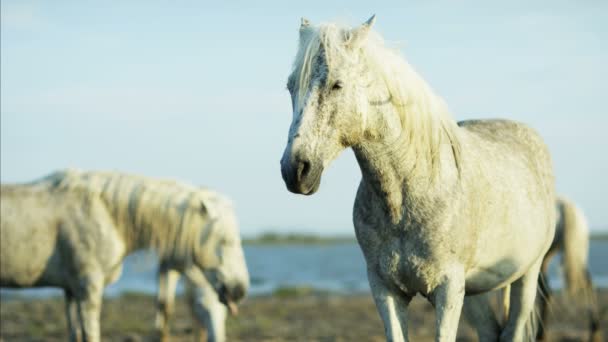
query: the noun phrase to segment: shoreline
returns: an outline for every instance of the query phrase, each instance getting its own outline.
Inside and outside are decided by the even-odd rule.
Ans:
[[[307,289],[287,289],[273,294],[247,298],[240,306],[240,314],[227,320],[228,341],[384,341],[383,328],[371,297],[368,293],[348,295],[314,291]],[[0,340],[5,341],[62,341],[66,339],[66,328],[63,298],[56,297],[36,300],[15,298],[2,301],[0,308]],[[153,296],[137,293],[126,293],[116,298],[105,298],[102,311],[102,335],[104,341],[155,341],[154,322],[155,305]],[[578,341],[586,338],[587,324],[584,316],[585,308],[573,309],[573,305],[558,294],[551,305],[548,329],[549,341]],[[411,320],[410,338],[415,341],[432,341],[434,332],[434,310],[422,297],[415,297],[410,306]],[[176,311],[172,326],[172,341],[191,341],[194,337],[194,330],[188,307],[180,295],[176,301]],[[608,325],[608,290],[598,290],[598,298],[601,326],[605,332]],[[475,341],[474,333],[467,323],[460,322],[459,341]]]
[[[348,244],[356,244],[357,242],[356,238],[353,234],[326,235],[306,233],[300,233],[296,232],[292,233],[285,233],[272,231],[268,231],[257,235],[243,237],[242,242],[244,246],[259,246],[304,245],[325,245]],[[599,231],[590,233],[589,238],[590,241],[608,241],[608,231],[601,230]]]

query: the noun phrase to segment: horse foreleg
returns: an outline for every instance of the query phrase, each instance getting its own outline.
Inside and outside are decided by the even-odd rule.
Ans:
[[[526,331],[526,327],[528,323],[532,323],[532,314],[534,309],[537,287],[538,278],[542,260],[539,260],[536,264],[532,265],[528,271],[520,278],[511,284],[510,301],[510,306],[507,324],[500,337],[500,341],[517,341],[534,340],[535,334],[531,335],[532,331]]]
[[[397,294],[393,293],[387,288],[374,270],[368,269],[368,279],[375,303],[384,325],[385,333],[388,342],[401,342],[408,341],[407,316],[407,306],[412,298],[402,294]]]
[[[169,341],[170,337],[170,323],[174,308],[174,302],[176,286],[179,279],[179,273],[161,265],[158,276],[159,280],[159,288],[157,298],[157,308],[155,326],[161,341]]]
[[[193,302],[192,307],[193,314],[195,318],[195,325],[197,328],[197,341],[220,342],[226,341],[225,322],[227,314],[226,306],[218,301],[211,302],[204,298],[204,302],[200,302],[200,297],[199,301]],[[204,296],[209,295],[206,292]]]
[[[444,283],[438,286],[433,292],[431,298],[433,304],[435,308],[436,316],[436,341],[455,341],[460,317],[462,309],[465,292],[464,271],[461,269],[456,269],[450,272]]]
[[[104,276],[98,276],[96,277],[87,277],[81,281],[79,292],[76,297],[79,317],[82,333],[83,342],[96,342],[100,341],[100,317],[104,280]]]
[[[64,289],[65,299],[65,312],[68,330],[69,337],[69,341],[76,342],[80,341],[80,325],[78,319],[77,306],[73,295],[70,290]]]
[[[197,341],[220,342],[224,342],[226,338],[225,327],[225,322],[227,314],[227,309],[225,305],[220,302],[214,289],[210,287],[209,288],[189,289],[188,299],[191,305],[191,309],[197,331]],[[191,287],[192,285],[187,286]]]

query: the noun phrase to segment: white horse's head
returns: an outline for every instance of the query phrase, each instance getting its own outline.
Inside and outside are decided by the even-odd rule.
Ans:
[[[195,248],[194,263],[217,292],[219,300],[228,307],[231,313],[236,313],[236,304],[244,298],[249,288],[249,276],[240,237],[237,220],[232,206],[223,199],[216,198],[208,203],[202,203],[202,209],[208,220],[198,242],[200,248]],[[195,268],[186,269],[187,276],[196,284]]]
[[[378,80],[379,74],[370,69],[367,45],[376,16],[372,16],[368,21],[356,28],[342,28],[330,23],[314,28],[306,19],[302,19],[299,47],[294,63],[292,72],[288,78],[287,87],[291,95],[293,114],[286,147],[281,162],[282,175],[288,189],[295,193],[309,195],[315,193],[319,187],[322,172],[344,149],[358,144],[369,133],[366,128],[370,115],[370,109],[375,102],[390,101],[390,94],[384,84]],[[395,115],[393,121],[399,122]]]

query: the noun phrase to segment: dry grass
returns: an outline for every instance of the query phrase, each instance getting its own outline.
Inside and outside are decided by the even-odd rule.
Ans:
[[[341,296],[315,293],[299,290],[281,290],[274,296],[250,298],[240,307],[240,316],[228,318],[228,341],[384,341],[382,325],[370,296],[366,295],[352,296]],[[0,336],[3,341],[65,341],[66,335],[63,300],[59,298],[38,300],[15,300],[3,301],[0,306]],[[105,300],[102,315],[102,333],[105,341],[156,341],[153,329],[154,299],[148,295],[126,294],[120,297]],[[587,325],[583,310],[574,310],[561,299],[553,302],[548,331],[549,341],[586,341]],[[434,318],[432,307],[420,298],[415,298],[410,309],[412,319],[410,336],[413,341],[433,341]],[[173,341],[192,341],[194,334],[190,317],[185,303],[180,298],[173,324]],[[608,291],[602,291],[599,296],[602,327],[608,326]],[[472,331],[466,324],[461,324],[458,341],[475,341]]]

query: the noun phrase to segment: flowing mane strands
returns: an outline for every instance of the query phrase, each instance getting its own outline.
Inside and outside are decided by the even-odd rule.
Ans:
[[[160,256],[170,255],[184,259],[191,255],[192,249],[197,247],[202,231],[206,225],[203,221],[204,212],[203,207],[216,206],[221,197],[212,191],[171,180],[159,180],[133,175],[129,175],[112,172],[83,172],[76,170],[67,170],[54,173],[42,179],[42,182],[51,182],[51,186],[57,190],[81,192],[86,198],[101,197],[109,210],[118,228],[122,230],[130,249],[140,245],[154,249]]]
[[[387,47],[379,34],[371,29],[367,38],[362,44],[360,54],[353,54],[346,43],[350,38],[352,29],[331,24],[321,24],[318,28],[307,26],[301,28],[299,47],[293,66],[295,79],[290,81],[298,86],[296,103],[299,109],[303,107],[316,60],[320,56],[324,56],[329,75],[335,67],[332,63],[339,56],[355,63],[364,63],[365,67],[382,80],[389,92],[390,101],[400,115],[402,128],[401,139],[407,139],[408,145],[418,157],[429,161],[434,175],[439,167],[440,149],[442,144],[451,144],[455,165],[460,170],[460,145],[457,133],[457,125],[451,116],[445,103],[401,56],[398,50]],[[365,126],[366,120],[365,116],[362,121]]]

